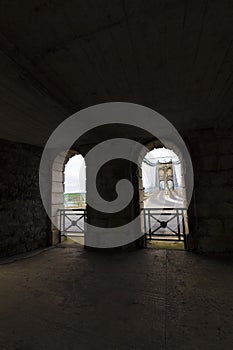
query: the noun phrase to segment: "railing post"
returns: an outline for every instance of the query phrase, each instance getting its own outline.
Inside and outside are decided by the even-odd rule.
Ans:
[[[59,243],[61,243],[61,210],[59,210]]]
[[[146,209],[141,209],[143,210],[144,224],[144,232],[145,242],[145,246],[147,246],[147,232],[146,217]]]
[[[151,241],[152,237],[151,222],[151,220],[150,209],[148,209],[148,216],[149,230],[149,238]]]
[[[64,236],[65,233],[65,211],[62,211],[63,217],[63,229],[62,232]]]
[[[177,217],[177,222],[178,228],[177,226],[178,230],[178,240],[180,241],[181,240],[180,229],[179,214],[180,216],[179,211],[179,209],[176,209]]]
[[[182,220],[183,232],[184,246],[184,247],[187,251],[187,244],[186,237],[187,239],[185,226],[184,215],[184,208],[182,211]]]

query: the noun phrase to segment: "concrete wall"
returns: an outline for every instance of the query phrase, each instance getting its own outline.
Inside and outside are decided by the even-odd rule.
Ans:
[[[66,160],[64,155],[60,154],[62,155],[57,156],[53,164],[52,173],[52,184],[51,189],[52,187],[51,204],[51,216],[55,225],[51,223],[52,237],[52,244],[57,244],[59,241],[59,214],[58,210],[64,207],[64,164]]]
[[[0,257],[12,255],[29,251],[42,247],[50,245],[50,223],[41,202],[39,190],[39,181],[38,172],[42,150],[38,147],[32,146],[0,140],[0,192],[1,196],[0,209]]]
[[[189,213],[190,231],[194,239],[194,246],[196,250],[207,252],[216,252],[233,251],[233,141],[232,134],[233,130],[229,128],[220,128],[216,127],[209,129],[196,131],[188,134],[186,138],[189,146],[194,168],[194,173],[195,179],[193,199],[190,208]]]

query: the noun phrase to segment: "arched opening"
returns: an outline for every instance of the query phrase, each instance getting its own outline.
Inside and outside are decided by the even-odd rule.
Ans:
[[[65,208],[82,209],[86,209],[86,184],[85,169],[82,169],[84,160],[81,154],[77,154],[70,158],[68,162],[66,163],[64,173],[64,204]]]
[[[84,239],[86,207],[86,171],[84,158],[75,151],[70,150],[67,155],[61,154],[57,156],[53,164],[52,175],[52,186],[51,207],[51,211],[53,220],[52,227],[52,245],[67,239],[83,244]]]
[[[148,243],[153,246],[167,248],[186,248],[186,238],[188,234],[188,229],[187,206],[183,164],[181,159],[172,149],[168,149],[164,147],[151,147],[149,152],[144,157],[141,168],[141,185],[139,188],[141,193],[140,198],[140,206],[144,213],[144,229]]]

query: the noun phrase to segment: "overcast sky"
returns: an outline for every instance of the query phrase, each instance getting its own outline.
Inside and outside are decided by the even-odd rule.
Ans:
[[[76,155],[78,156],[73,156],[68,162],[66,165],[65,170],[65,193],[73,193],[80,192],[82,193],[86,191],[85,188],[85,166],[83,157],[80,155]]]

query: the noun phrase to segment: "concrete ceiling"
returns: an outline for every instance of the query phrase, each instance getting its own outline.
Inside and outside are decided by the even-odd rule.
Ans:
[[[2,0],[0,4],[0,113],[1,119],[0,138],[40,145],[44,144],[50,134],[59,123],[76,111],[94,104],[112,101],[125,101],[145,105],[158,111],[174,124],[179,131],[210,127],[216,119],[224,121],[233,112],[233,1],[223,0],[176,0],[100,0],[35,0],[13,1]]]

